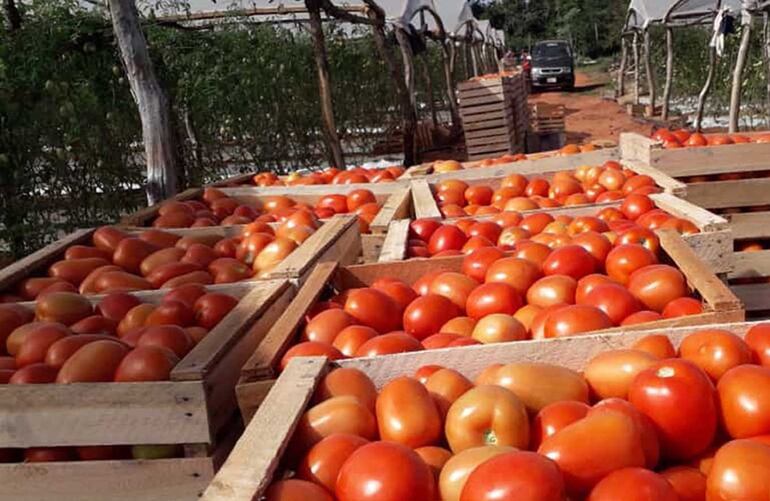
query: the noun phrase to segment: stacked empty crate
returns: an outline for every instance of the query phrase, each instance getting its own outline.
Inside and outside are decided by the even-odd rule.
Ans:
[[[529,151],[536,151],[561,148],[564,144],[566,139],[565,130],[565,106],[558,104],[553,104],[541,102],[529,105],[530,128],[527,140],[527,146]]]
[[[528,123],[527,92],[524,77],[520,72],[515,74],[504,74],[466,81],[459,84],[458,89],[461,116],[463,123],[468,159],[473,160],[500,156],[507,153],[524,153]]]

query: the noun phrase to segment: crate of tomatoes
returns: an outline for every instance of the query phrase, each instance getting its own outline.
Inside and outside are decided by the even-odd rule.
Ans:
[[[629,331],[619,336],[600,335],[406,353],[380,357],[332,361],[322,358],[292,359],[203,497],[207,501],[314,499],[332,501],[439,499],[446,501],[508,500],[531,499],[550,501],[585,498],[594,501],[640,500],[767,499],[770,475],[769,404],[770,370],[767,358],[770,324],[732,323],[646,331]]]
[[[602,254],[594,254],[581,245],[571,244],[552,249],[543,243],[527,241],[507,252],[495,247],[482,247],[465,255],[351,266],[319,265],[303,285],[291,306],[270,330],[242,369],[242,378],[237,389],[240,406],[246,420],[253,413],[276,375],[296,356],[325,355],[332,359],[372,356],[445,347],[575,336],[597,331],[617,333],[632,329],[657,328],[744,320],[741,302],[673,229],[657,230],[658,248],[652,250],[637,243],[618,244]]]
[[[67,291],[43,291],[34,302],[0,304],[0,453],[0,496],[4,499],[43,499],[55,491],[57,499],[77,500],[107,497],[111,499],[191,499],[199,495],[228,453],[239,433],[239,419],[234,391],[241,366],[294,295],[294,286],[286,280],[266,280],[219,285],[183,284],[167,290],[110,293],[89,296]]]
[[[3,301],[30,301],[47,291],[77,291],[83,294],[96,294],[119,290],[147,290],[173,287],[187,283],[220,284],[267,278],[302,278],[316,262],[333,259],[351,264],[357,262],[361,243],[355,219],[349,216],[338,216],[322,223],[311,215],[301,212],[282,223],[255,222],[236,226],[175,229],[143,229],[106,226],[94,229],[79,230],[0,270],[0,289]]]

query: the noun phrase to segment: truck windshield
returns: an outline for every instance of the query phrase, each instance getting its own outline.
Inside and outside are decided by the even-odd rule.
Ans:
[[[533,57],[538,58],[556,58],[569,57],[569,51],[565,45],[557,44],[541,44],[535,46],[533,50]]]

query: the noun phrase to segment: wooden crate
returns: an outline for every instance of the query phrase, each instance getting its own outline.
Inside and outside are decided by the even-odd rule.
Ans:
[[[651,198],[657,207],[676,217],[690,221],[699,229],[700,233],[682,236],[685,242],[690,245],[699,257],[710,266],[712,271],[719,274],[730,272],[733,268],[733,236],[726,219],[719,216],[668,193],[652,194]],[[378,260],[379,262],[396,261],[406,259],[409,225],[409,221],[393,221],[391,225]],[[522,216],[537,213],[545,213],[553,215],[582,216],[595,216],[602,208],[622,206],[622,201],[613,201],[597,204],[521,211]],[[494,214],[464,218],[449,218],[445,221],[449,223],[462,219],[486,220],[494,218]],[[429,204],[419,204],[415,203],[415,207],[422,209]],[[430,214],[438,213],[437,205],[434,212],[432,208]],[[440,219],[433,214],[430,218]]]
[[[557,133],[565,131],[565,105],[540,102],[541,103],[533,103],[529,105],[530,120],[530,130],[535,133],[540,134]]]
[[[592,357],[607,350],[628,348],[644,336],[662,333],[657,330],[628,330],[613,334],[599,334],[568,338],[452,348],[332,362],[324,358],[312,357],[294,359],[280,376],[249,424],[227,461],[203,495],[204,501],[249,501],[260,498],[279,473],[279,466],[301,417],[310,406],[316,388],[326,373],[334,367],[358,368],[370,377],[378,389],[398,376],[413,376],[416,370],[425,365],[436,364],[457,370],[472,381],[489,365],[522,362],[555,364],[577,371],[583,371]],[[727,329],[742,337],[755,323],[736,323],[668,328],[665,333],[677,347],[687,335],[705,328]]]
[[[527,119],[526,112],[522,113],[526,108],[526,90],[522,83],[524,75],[520,74],[502,75],[495,78],[476,79],[462,82],[458,85],[459,111],[462,118],[467,152],[469,160],[494,157],[507,153],[523,153]]]
[[[234,391],[240,368],[281,313],[291,303],[296,288],[287,279],[215,286],[211,288],[240,298],[238,305],[172,369],[170,381],[133,383],[89,383],[22,385],[0,385],[0,448],[105,445],[178,444],[184,446],[184,457],[170,459],[0,464],[0,499],[43,500],[55,491],[56,499],[77,501],[105,497],[112,500],[167,499],[195,499],[205,487],[237,438],[239,420]],[[164,294],[163,290],[131,293],[145,301],[157,303]]]
[[[355,249],[360,253],[361,242],[356,219],[352,216],[340,215],[325,221],[320,228],[280,263],[266,278],[284,278],[297,279],[306,274],[315,263],[332,260],[338,261],[351,254],[350,248]],[[0,291],[6,291],[15,286],[23,279],[35,276],[47,276],[48,267],[53,263],[63,258],[68,247],[79,244],[90,244],[95,228],[77,230],[66,237],[51,244],[0,270]],[[224,238],[240,234],[243,225],[235,226],[169,229],[163,231],[184,236],[196,236],[217,235]],[[125,229],[128,233],[137,235],[145,230],[139,228]],[[352,264],[358,261],[354,259],[346,262]],[[384,235],[380,237],[384,241]]]
[[[356,189],[368,189],[374,194],[380,207],[380,211],[370,226],[372,233],[383,233],[391,220],[407,216],[410,210],[409,185],[402,182],[389,183],[361,184],[275,187],[262,188],[249,186],[226,188],[220,188],[225,194],[245,204],[255,205],[261,203],[264,197],[282,195],[287,196],[298,202],[302,202],[313,205],[326,194],[338,194],[345,195]],[[158,216],[158,211],[165,201],[153,206],[145,208],[122,218],[121,223],[126,226],[141,227],[151,226],[152,221]],[[192,188],[175,196],[173,200],[183,201],[200,199],[203,193],[204,188]]]
[[[738,212],[752,208],[758,208],[763,216],[753,215],[746,219],[766,217],[770,216],[770,170],[770,143],[752,143],[693,148],[665,149],[656,141],[637,134],[621,134],[620,147],[623,158],[634,159],[645,163],[665,173],[686,183],[686,199],[694,204],[713,210],[726,213]],[[743,214],[735,214],[733,227],[737,234],[745,232],[740,226],[751,222],[744,221]],[[756,177],[741,179],[726,179],[737,174],[751,175]],[[715,178],[720,176],[724,179],[708,179],[706,176]],[[747,133],[742,135],[751,136],[759,133]]]
[[[339,291],[371,285],[376,279],[385,276],[392,276],[411,284],[428,271],[460,271],[464,256],[450,256],[452,257],[411,259],[406,261],[349,266],[337,266],[333,263],[327,263],[317,266],[298,293],[290,307],[276,323],[242,368],[241,380],[236,390],[240,407],[245,420],[249,419],[270,386],[270,381],[277,376],[279,363],[285,352],[298,338],[305,314],[330,286]],[[744,320],[744,312],[740,301],[706,264],[702,262],[679,234],[672,230],[662,230],[658,232],[663,253],[686,277],[691,288],[703,301],[705,311],[701,314],[658,321],[620,328],[609,329],[601,332],[614,332],[650,328],[665,329],[676,326],[739,321]]]

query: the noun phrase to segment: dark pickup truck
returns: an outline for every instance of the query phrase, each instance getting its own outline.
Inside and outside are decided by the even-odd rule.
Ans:
[[[574,69],[574,59],[572,49],[569,43],[563,40],[539,41],[534,46],[531,53],[531,79],[533,88],[561,87],[570,90],[574,87],[575,82]]]

